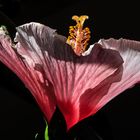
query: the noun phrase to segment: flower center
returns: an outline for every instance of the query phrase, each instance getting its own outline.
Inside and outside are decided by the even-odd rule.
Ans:
[[[89,17],[85,15],[83,15],[79,17],[75,15],[75,16],[72,17],[72,19],[76,21],[77,24],[74,26],[70,26],[69,29],[69,34],[70,34],[66,42],[66,43],[70,45],[76,54],[79,56],[85,51],[88,44],[88,42],[90,38],[90,31],[88,27],[87,27],[83,29],[83,25],[86,19],[90,18]]]

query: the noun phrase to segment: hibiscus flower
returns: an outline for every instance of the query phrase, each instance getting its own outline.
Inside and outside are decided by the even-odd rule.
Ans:
[[[80,54],[76,54],[77,50],[73,47],[66,43],[67,42],[67,38],[58,34],[55,30],[49,27],[39,23],[32,22],[20,26],[16,28],[17,31],[14,42],[7,33],[7,31],[2,26],[0,29],[0,61],[12,70],[23,82],[30,91],[34,97],[42,111],[48,123],[49,123],[57,106],[65,118],[68,130],[80,121],[86,118],[91,115],[93,115],[112,99],[121,93],[125,90],[133,86],[140,81],[140,42],[124,39],[118,39],[118,40],[111,38],[107,40],[102,39],[90,46],[86,51],[85,47]]]

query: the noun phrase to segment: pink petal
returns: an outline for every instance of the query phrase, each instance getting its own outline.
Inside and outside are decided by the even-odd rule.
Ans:
[[[22,57],[18,54],[17,53],[16,47],[18,46],[19,48],[19,44],[16,45],[12,44],[12,42],[9,36],[4,34],[6,33],[0,29],[0,61],[4,63],[7,66],[23,81],[26,86],[31,92],[35,98],[39,105],[42,110],[44,110],[45,115],[46,115],[48,120],[50,120],[55,109],[55,106],[53,96],[48,96],[51,95],[46,92],[48,92],[47,88],[48,90],[49,86],[53,86],[50,84],[48,84],[48,87],[44,86],[38,79],[39,79],[39,74],[34,71],[34,69],[29,68],[31,67],[26,66],[24,62]],[[50,90],[48,91],[50,92],[54,92]]]
[[[137,83],[140,81],[140,62],[139,64],[140,58],[140,42],[136,41],[129,40],[123,39],[116,40],[112,38],[107,40],[101,39],[99,42],[104,48],[109,49],[115,50],[119,52],[124,61],[122,68],[123,70],[121,76],[122,74],[121,80],[118,82],[113,83],[110,87],[106,96],[103,97],[98,104],[98,109],[99,109],[116,96],[123,92],[125,90],[132,87]]]
[[[0,30],[0,60],[18,75],[32,93],[49,122],[54,112],[56,104],[58,106],[65,117],[68,129],[70,128],[79,121],[95,113],[102,107],[112,99],[119,94],[128,88],[132,87],[135,83],[139,82],[140,78],[140,66],[139,62],[140,58],[140,44],[139,42],[122,39],[118,40],[113,39],[105,40],[101,40],[97,43],[93,45],[81,56],[76,56],[70,46],[65,43],[66,38],[57,34],[53,29],[37,23],[29,23],[31,24],[26,24],[17,28],[18,33],[15,39],[18,43],[14,46],[12,43],[10,38],[2,32]]]
[[[113,50],[103,49],[100,44],[95,44],[89,55],[79,56],[75,55],[71,47],[66,44],[66,38],[57,34],[54,30],[41,24],[35,23],[29,23],[31,24],[26,24],[19,27],[17,29],[18,32],[15,40],[18,42],[16,46],[18,52],[22,57],[25,64],[28,69],[31,69],[33,74],[37,73],[36,76],[42,83],[48,85],[49,82],[52,86],[53,92],[50,92],[50,87],[48,90],[44,86],[41,90],[46,90],[48,96],[52,96],[56,98],[56,104],[60,109],[64,116],[67,124],[68,129],[70,128],[79,121],[87,117],[92,114],[94,114],[97,110],[96,104],[108,93],[102,91],[101,88],[105,86],[104,90],[107,91],[111,84],[116,81],[120,80],[119,75],[123,61],[118,52]],[[42,110],[45,112],[48,109],[46,105],[46,110]],[[118,74],[117,78],[114,76]]]

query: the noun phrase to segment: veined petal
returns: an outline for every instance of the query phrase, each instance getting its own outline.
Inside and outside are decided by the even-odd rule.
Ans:
[[[17,47],[21,47],[19,43],[16,45],[12,43],[11,38],[7,35],[4,33],[6,32],[1,29],[0,32],[0,61],[2,62],[7,66],[23,81],[26,86],[30,91],[33,95],[40,107],[42,109],[46,116],[48,120],[48,122],[51,118],[55,109],[55,106],[53,96],[48,96],[51,95],[46,92],[53,92],[49,86],[53,86],[50,84],[48,84],[48,87],[44,86],[38,79],[39,79],[39,74],[25,64],[24,60],[17,52]],[[48,89],[48,90],[45,89],[49,88]]]
[[[107,91],[111,84],[116,81],[120,80],[122,69],[121,69],[123,61],[120,55],[117,51],[109,49],[102,48],[101,44],[94,44],[93,48],[89,54],[84,56],[77,56],[73,51],[70,46],[66,44],[66,38],[56,33],[55,30],[41,24],[31,22],[33,23],[23,25],[17,28],[17,34],[15,40],[18,42],[16,46],[18,54],[22,56],[22,60],[27,67],[31,70],[33,74],[36,74],[36,78],[47,86],[50,82],[53,92],[49,92],[46,88],[42,87],[41,86],[42,90],[46,90],[47,96],[53,96],[53,100],[55,97],[55,104],[59,107],[65,118],[67,125],[68,129],[81,120],[96,112],[96,106],[99,101],[108,93],[106,92],[96,92],[98,88],[98,90],[102,91],[101,88],[106,85],[107,85],[104,89]],[[116,79],[116,73],[118,76]],[[46,108],[47,111],[47,105]]]
[[[140,58],[140,42],[131,40],[122,39],[116,40],[112,38],[107,40],[101,39],[99,42],[104,48],[109,49],[115,50],[119,52],[124,61],[122,68],[123,69],[122,74],[121,80],[118,82],[113,83],[110,87],[106,96],[103,97],[98,104],[98,109],[99,109],[103,106],[113,98],[124,91],[125,90],[134,86],[135,84],[140,82],[140,62],[139,64]]]

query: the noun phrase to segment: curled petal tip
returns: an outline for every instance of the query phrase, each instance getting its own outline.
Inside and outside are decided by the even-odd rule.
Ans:
[[[6,26],[2,25],[0,27],[0,34],[3,34],[8,35],[9,34],[7,30]]]

